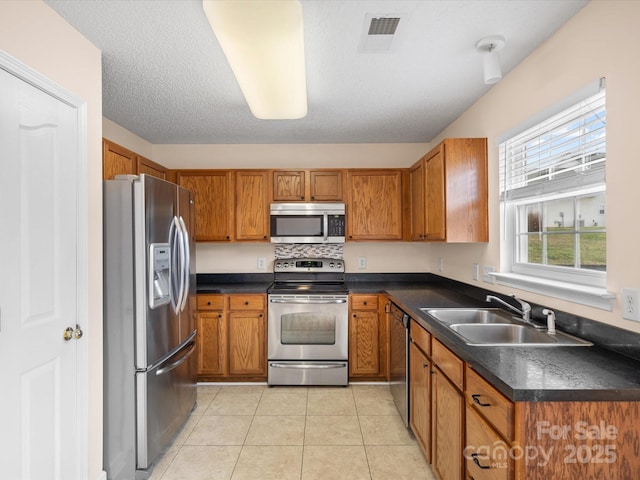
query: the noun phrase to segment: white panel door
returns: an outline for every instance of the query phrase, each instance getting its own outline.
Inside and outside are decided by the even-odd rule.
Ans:
[[[0,68],[0,385],[0,477],[8,479],[79,479],[79,439],[77,407],[77,365],[78,339],[65,340],[62,335],[67,327],[74,329],[79,322],[77,301],[78,187],[78,110]]]

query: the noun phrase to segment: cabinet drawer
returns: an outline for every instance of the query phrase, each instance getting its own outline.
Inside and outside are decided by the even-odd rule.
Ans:
[[[351,310],[378,310],[378,295],[351,295]]]
[[[412,342],[424,352],[427,356],[431,356],[431,335],[416,322],[413,320],[411,320],[410,329],[410,337]]]
[[[513,460],[510,456],[510,445],[503,440],[476,412],[473,408],[467,406],[466,414],[466,446],[464,453],[467,475],[474,480],[505,480],[512,479],[514,474],[514,465]]]
[[[231,311],[242,310],[265,310],[265,296],[258,294],[256,295],[229,295],[229,308]]]
[[[197,294],[197,310],[223,310],[224,306],[224,295],[218,294]]]
[[[432,343],[432,360],[451,381],[455,385],[461,390],[463,390],[464,384],[463,380],[464,376],[464,362],[435,338]]]
[[[514,412],[514,404],[504,396],[473,370],[467,366],[466,373],[467,388],[465,393],[467,398],[467,402],[470,407],[476,410],[502,434],[507,439],[511,441],[514,439],[514,428],[513,424]]]

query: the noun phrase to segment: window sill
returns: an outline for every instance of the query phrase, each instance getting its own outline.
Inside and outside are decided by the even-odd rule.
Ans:
[[[494,277],[497,284],[508,286],[565,300],[609,311],[613,311],[613,304],[616,297],[615,293],[609,292],[605,289],[558,281],[539,278],[521,274],[493,272],[489,274]]]

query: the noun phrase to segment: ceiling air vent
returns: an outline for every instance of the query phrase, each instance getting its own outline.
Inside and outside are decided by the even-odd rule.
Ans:
[[[371,14],[366,14],[359,46],[358,51],[361,53],[387,53],[390,51],[392,44],[397,37],[398,27],[403,16],[395,14],[391,15]]]
[[[368,31],[368,35],[394,35],[400,19],[399,17],[383,17],[379,18],[372,18],[369,27]]]

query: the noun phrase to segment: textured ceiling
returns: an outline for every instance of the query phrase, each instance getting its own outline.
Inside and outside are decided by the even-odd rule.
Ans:
[[[305,45],[309,114],[302,120],[258,120],[252,116],[203,12],[201,0],[45,0],[53,8],[103,52],[103,115],[153,144],[266,143],[386,143],[429,142],[491,87],[483,84],[481,56],[474,45],[483,36],[499,34],[508,40],[500,54],[505,75],[586,4],[588,0],[375,0],[302,0],[305,29]],[[389,53],[359,53],[366,15],[399,15],[401,19]]]

